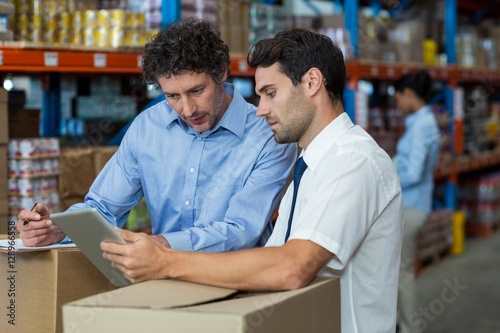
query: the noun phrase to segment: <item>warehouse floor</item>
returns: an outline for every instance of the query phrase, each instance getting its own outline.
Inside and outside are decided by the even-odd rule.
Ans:
[[[493,235],[487,238],[467,238],[464,255],[456,256],[449,255],[434,265],[428,266],[417,279],[417,287],[418,315],[414,318],[420,333],[495,333],[500,332],[500,233],[498,229]]]

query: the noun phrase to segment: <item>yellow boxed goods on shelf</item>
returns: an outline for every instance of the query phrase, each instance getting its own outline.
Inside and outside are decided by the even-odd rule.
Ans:
[[[0,332],[23,333],[33,332],[42,333],[62,333],[62,304],[110,290],[114,288],[109,282],[79,250],[74,248],[28,251],[12,251],[3,247],[0,251],[0,305],[3,310],[0,325]]]
[[[229,333],[250,332],[297,333],[310,332],[319,333],[326,332],[331,333],[340,332],[340,280],[336,278],[317,278],[307,287],[291,291],[248,294],[228,289],[212,287],[174,280],[153,280],[82,299],[63,306],[63,323],[65,332],[95,333],[102,332],[146,332],[151,333],[167,331],[173,333],[195,332],[214,333],[225,332]]]

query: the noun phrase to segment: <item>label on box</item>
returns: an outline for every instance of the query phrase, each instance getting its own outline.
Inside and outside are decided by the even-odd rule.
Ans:
[[[99,53],[95,53],[94,56],[94,67],[98,67],[103,68],[107,66],[107,61],[106,54]]]
[[[44,62],[45,66],[50,67],[57,67],[58,65],[58,53],[56,52],[45,52],[44,55]]]

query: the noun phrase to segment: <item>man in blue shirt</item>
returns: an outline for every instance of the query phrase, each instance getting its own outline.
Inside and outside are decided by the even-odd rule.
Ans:
[[[119,148],[95,180],[83,203],[73,205],[69,210],[93,207],[97,209],[112,225],[123,226],[131,209],[144,197],[152,220],[152,238],[164,246],[187,251],[227,251],[253,247],[266,238],[270,221],[281,197],[281,193],[296,156],[296,145],[281,145],[276,143],[265,119],[256,117],[256,108],[245,101],[233,85],[226,82],[230,60],[228,48],[212,25],[200,20],[176,21],[145,46],[142,62],[144,79],[162,91],[166,99],[139,114],[127,131]],[[35,212],[21,211],[18,215],[19,220],[30,219],[29,224],[17,223],[21,238],[26,246],[40,246],[60,241],[66,237],[51,221],[48,209],[42,205],[38,205]]]
[[[393,159],[397,169],[400,180],[405,208],[404,213],[405,220],[402,245],[399,283],[398,304],[398,324],[400,333],[418,332],[416,312],[414,264],[418,236],[423,227],[432,208],[432,199],[434,183],[434,173],[438,160],[440,140],[439,131],[435,117],[427,102],[432,85],[432,80],[428,73],[424,71],[403,75],[395,84],[395,96],[397,107],[406,115],[405,122],[406,128],[397,145],[397,152]]]

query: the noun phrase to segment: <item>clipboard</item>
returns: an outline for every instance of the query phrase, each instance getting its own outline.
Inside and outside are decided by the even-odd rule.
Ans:
[[[120,271],[112,267],[111,262],[103,258],[103,252],[100,248],[101,241],[109,241],[121,244],[125,244],[125,240],[114,230],[112,225],[94,208],[88,208],[67,212],[57,213],[51,214],[51,219],[77,246],[81,251],[115,287],[122,287],[132,284]]]

